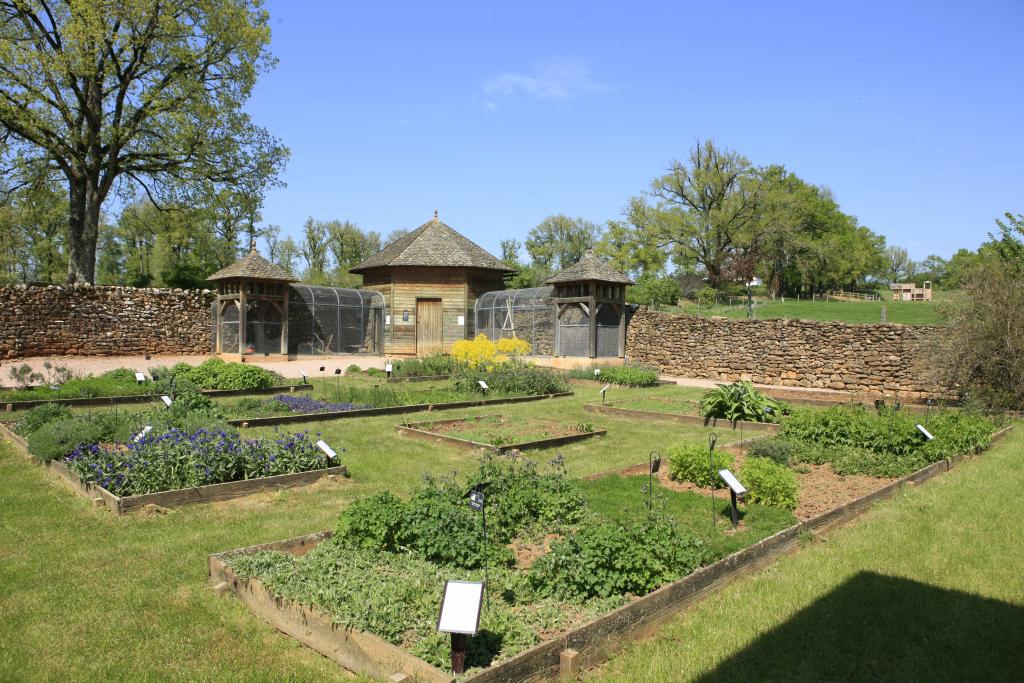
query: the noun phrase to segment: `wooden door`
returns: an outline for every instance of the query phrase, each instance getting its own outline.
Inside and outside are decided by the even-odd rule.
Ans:
[[[442,324],[442,299],[416,299],[416,349],[417,355],[426,355],[443,352]]]

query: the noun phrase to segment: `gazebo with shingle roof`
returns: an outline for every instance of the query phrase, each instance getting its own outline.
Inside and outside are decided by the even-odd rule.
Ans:
[[[547,279],[544,283],[554,287],[555,340],[554,347],[556,356],[621,357],[625,355],[626,309],[625,287],[635,283],[627,276],[617,271],[588,250],[579,262],[566,268]]]
[[[505,275],[515,271],[500,260],[440,220],[435,210],[433,219],[384,247],[381,251],[349,270],[362,275],[364,288],[380,291],[385,301],[385,331],[387,352],[405,355],[447,352],[456,341],[473,337],[475,333],[473,312],[476,299],[485,292],[503,288]]]
[[[288,358],[288,302],[289,284],[298,280],[291,274],[259,255],[253,245],[250,252],[241,259],[209,276],[207,280],[218,283],[215,322],[217,354],[239,355],[243,360],[246,355],[261,354],[265,357]]]

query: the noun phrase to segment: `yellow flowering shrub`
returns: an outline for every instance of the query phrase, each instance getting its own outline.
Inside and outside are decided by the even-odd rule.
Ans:
[[[488,339],[486,335],[481,333],[474,340],[460,340],[455,342],[451,349],[451,356],[473,368],[483,365],[488,366],[493,364],[498,354],[497,346]]]
[[[528,354],[531,350],[531,346],[527,341],[516,338],[504,338],[497,341],[496,345],[498,353],[510,356],[520,356]]]

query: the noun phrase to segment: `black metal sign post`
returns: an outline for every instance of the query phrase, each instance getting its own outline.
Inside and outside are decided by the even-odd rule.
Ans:
[[[653,476],[659,471],[661,462],[661,455],[656,451],[652,451],[649,455],[649,480],[646,488],[647,498],[647,504],[648,512],[652,511],[653,480]]]
[[[714,470],[713,453],[717,440],[717,435],[713,433],[709,435],[709,479],[714,482]],[[711,495],[711,516],[713,527],[717,526],[716,521],[715,498],[715,490],[712,486]]]
[[[488,547],[487,542],[486,509],[486,497],[484,491],[491,482],[482,482],[475,485],[470,493],[470,506],[473,511],[481,512],[482,518],[482,534],[483,544],[482,553],[484,570],[485,604],[489,609],[489,592],[487,589],[489,577],[487,551]]]

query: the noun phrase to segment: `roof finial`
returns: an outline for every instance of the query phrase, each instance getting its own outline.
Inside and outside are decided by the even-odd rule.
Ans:
[[[436,208],[434,211],[433,221],[434,223],[438,223],[439,222],[439,218],[438,211]]]

